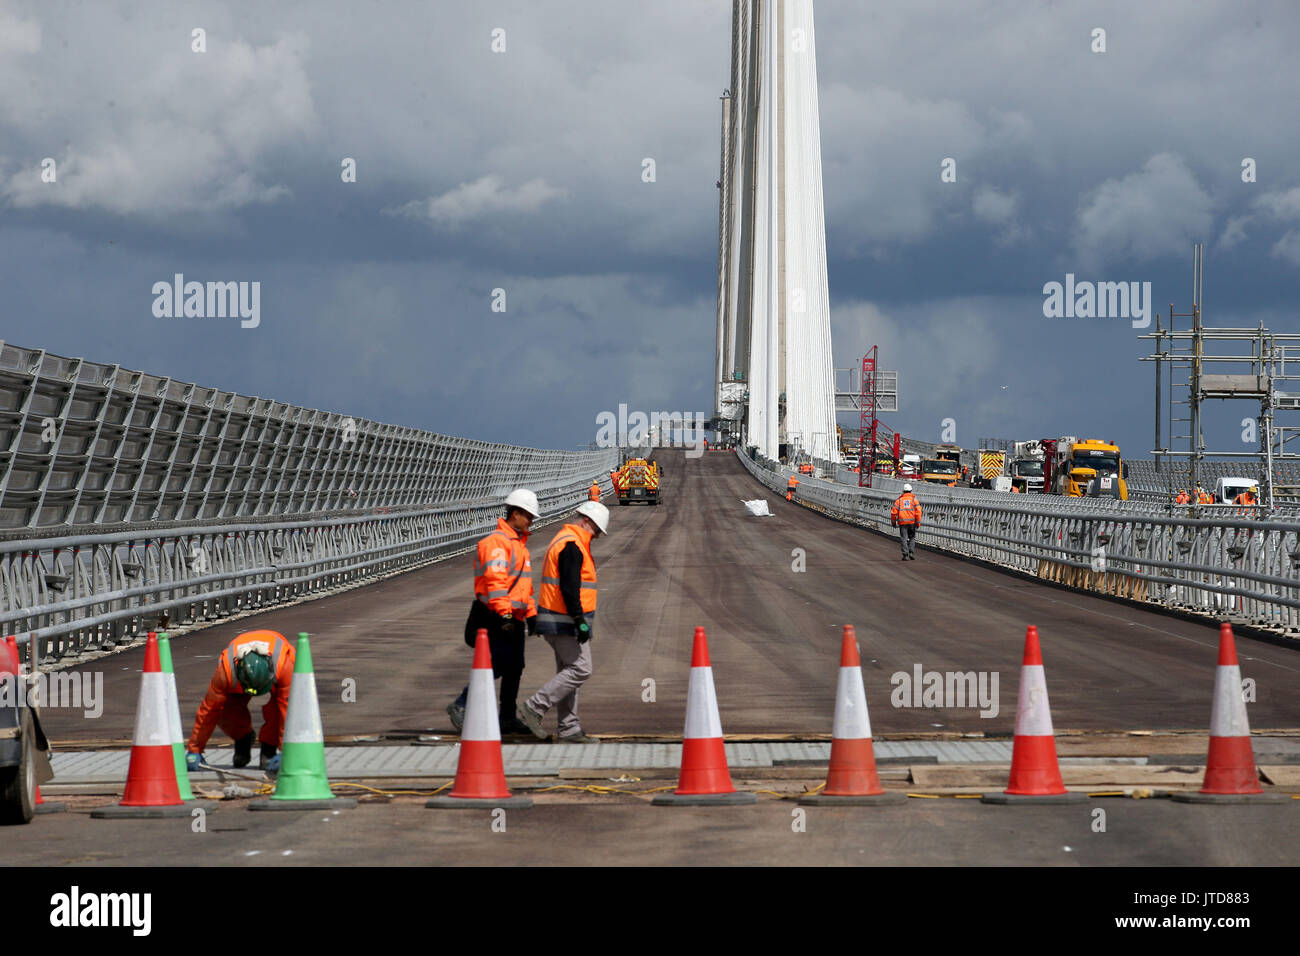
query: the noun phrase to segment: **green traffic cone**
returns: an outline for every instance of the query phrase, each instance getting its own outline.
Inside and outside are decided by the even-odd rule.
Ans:
[[[161,671],[165,676],[168,697],[167,714],[179,794],[182,801],[191,801],[195,799],[189,783],[185,754],[185,749],[178,696],[168,635],[164,633],[158,636]]]
[[[297,645],[294,672],[281,750],[281,768],[277,777],[275,792],[269,800],[254,801],[249,807],[254,810],[333,809],[356,807],[356,799],[333,796],[326,773],[323,736],[308,634],[300,632]]]

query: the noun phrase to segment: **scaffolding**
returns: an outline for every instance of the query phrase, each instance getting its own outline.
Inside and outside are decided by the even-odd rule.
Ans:
[[[1167,329],[1156,316],[1156,330],[1139,338],[1156,340],[1155,352],[1141,360],[1155,364],[1155,458],[1158,473],[1165,458],[1186,458],[1188,488],[1196,488],[1207,475],[1206,459],[1248,459],[1256,461],[1261,485],[1261,506],[1271,512],[1277,497],[1292,498],[1300,494],[1292,468],[1288,477],[1278,482],[1280,464],[1300,460],[1300,425],[1279,425],[1275,419],[1279,412],[1300,412],[1300,334],[1272,332],[1261,324],[1256,328],[1205,327],[1203,317],[1204,247],[1198,243],[1193,250],[1193,300],[1190,313],[1176,313],[1170,303]],[[1259,403],[1258,427],[1259,449],[1254,451],[1207,450],[1202,428],[1202,405],[1209,400],[1246,400]],[[1170,426],[1167,446],[1162,438],[1163,369],[1169,369],[1166,413]],[[1170,447],[1174,442],[1187,440],[1187,450]],[[1174,434],[1176,425],[1186,426],[1186,434]],[[1191,320],[1186,328],[1178,328],[1178,319]],[[1185,409],[1185,417],[1174,413]]]

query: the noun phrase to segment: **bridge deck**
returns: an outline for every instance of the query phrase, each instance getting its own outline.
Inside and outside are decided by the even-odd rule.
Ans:
[[[1218,637],[1213,627],[1049,587],[929,551],[904,564],[894,542],[786,503],[752,481],[729,454],[711,453],[693,460],[678,452],[660,454],[666,468],[663,505],[612,508],[611,535],[594,546],[601,586],[592,678],[582,692],[580,710],[587,733],[673,735],[681,733],[693,627],[706,626],[725,733],[824,734],[830,730],[841,624],[857,626],[874,733],[1008,732],[1013,724],[1024,628],[1032,623],[1040,629],[1055,726],[1059,729],[1203,729],[1208,726]],[[221,648],[238,632],[258,627],[311,632],[326,735],[450,733],[444,706],[466,681],[470,655],[460,636],[471,595],[470,558],[461,557],[354,591],[196,631],[173,645],[186,732]],[[104,672],[105,711],[94,721],[66,708],[46,711],[50,736],[63,741],[127,740],[135,717],[140,649],[77,666]],[[1001,712],[983,720],[978,709],[896,708],[890,705],[891,674],[924,671],[998,671]],[[1299,656],[1292,650],[1241,638],[1242,674],[1257,681],[1257,701],[1248,707],[1254,729],[1300,727]],[[524,695],[554,672],[550,649],[538,638],[529,645]],[[767,497],[774,517],[748,517],[740,499]],[[533,536],[534,563],[538,567],[553,526]],[[339,689],[346,677],[356,679],[356,702],[344,703]],[[646,678],[655,680],[655,703],[642,701]],[[806,572],[792,571],[797,549],[805,551]]]

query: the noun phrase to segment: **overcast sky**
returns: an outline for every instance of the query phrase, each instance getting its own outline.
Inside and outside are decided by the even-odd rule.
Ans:
[[[478,438],[564,448],[594,440],[602,410],[713,411],[719,96],[729,83],[731,3],[720,0],[545,2],[24,3],[0,1],[0,337],[10,342],[354,415]],[[849,366],[878,343],[883,367],[900,370],[902,432],[938,441],[943,418],[955,418],[958,442],[1068,434],[1116,439],[1136,458],[1152,448],[1152,373],[1136,359],[1151,349],[1127,319],[1046,319],[1042,286],[1072,273],[1080,280],[1150,282],[1157,311],[1190,309],[1192,242],[1207,243],[1206,322],[1300,332],[1300,124],[1296,123],[1300,5],[1290,2],[1007,3],[818,1],[815,10],[835,364]],[[189,281],[260,281],[260,325],[242,329],[238,318],[157,318],[152,287],[179,272]],[[1210,419],[1208,444],[1241,449],[1239,420],[1258,411],[1240,403]],[[957,182],[940,181],[943,158],[956,159]],[[356,183],[342,181],[343,159],[356,160]],[[656,182],[641,181],[644,158],[655,159]],[[1257,182],[1242,182],[1244,158],[1255,160]],[[493,289],[505,289],[506,312],[492,312]],[[206,52],[194,52],[193,29],[205,30]],[[55,182],[42,181],[44,158],[54,159]],[[1105,29],[1105,52],[1094,52],[1093,29]],[[493,30],[504,30],[505,52],[493,52]]]

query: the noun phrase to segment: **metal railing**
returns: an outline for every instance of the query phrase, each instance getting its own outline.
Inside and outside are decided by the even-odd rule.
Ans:
[[[337,590],[463,551],[496,524],[505,494],[519,485],[537,491],[543,514],[539,525],[566,515],[582,502],[594,477],[608,491],[618,449],[564,452],[488,443],[383,424],[241,395],[0,344],[0,630],[17,635],[30,660],[55,659],[136,640],[149,628],[209,620]]]
[[[1146,503],[1033,495],[1017,501],[992,501],[981,491],[914,484],[925,515],[917,538],[921,544],[995,563],[1037,577],[1118,596],[1289,631],[1300,630],[1300,520],[1256,520],[1238,515],[1197,519],[1171,516],[1166,508]],[[837,519],[890,534],[890,509],[904,482],[884,478],[889,487],[863,488],[824,481],[800,482],[795,500]],[[769,461],[739,456],[748,472],[775,492],[783,495],[790,472]]]

